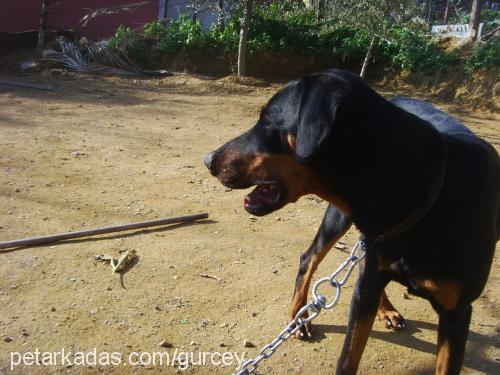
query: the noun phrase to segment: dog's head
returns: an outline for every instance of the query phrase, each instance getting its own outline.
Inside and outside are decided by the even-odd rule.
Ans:
[[[265,215],[276,210],[306,194],[316,194],[329,200],[331,193],[319,176],[315,167],[316,162],[329,147],[331,139],[335,137],[336,130],[349,120],[354,107],[354,99],[353,94],[347,82],[336,74],[330,72],[312,75],[288,84],[272,97],[263,109],[255,126],[205,157],[204,162],[211,172],[215,176],[227,187],[237,189],[256,187],[244,200],[244,209],[257,216]]]

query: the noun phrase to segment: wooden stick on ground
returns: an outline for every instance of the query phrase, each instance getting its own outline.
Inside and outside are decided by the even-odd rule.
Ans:
[[[12,81],[8,81],[0,80],[0,85],[10,86],[14,87],[31,88],[43,90],[53,90],[53,86],[49,84],[39,83],[28,82]]]
[[[68,232],[60,234],[29,238],[4,242],[0,242],[0,249],[33,245],[38,244],[44,244],[51,243],[63,240],[79,238],[110,233],[125,231],[142,228],[178,223],[185,223],[208,218],[208,213],[202,213],[198,214],[153,220],[121,225],[98,228],[88,230],[72,232]]]

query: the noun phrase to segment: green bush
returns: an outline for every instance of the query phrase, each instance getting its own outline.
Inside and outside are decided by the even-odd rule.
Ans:
[[[155,45],[156,55],[159,56],[166,52],[177,52],[190,49],[197,49],[210,47],[210,35],[204,32],[199,21],[195,21],[182,15],[178,20],[171,20],[166,27],[162,22],[155,22],[149,23],[144,26],[144,36],[149,39],[153,39],[156,43]]]
[[[381,47],[385,58],[389,59],[396,67],[404,70],[431,73],[444,70],[449,66],[457,62],[458,58],[456,54],[447,52],[440,50],[429,36],[406,28],[394,28],[392,31],[394,42],[390,43],[386,42],[381,42]]]
[[[481,42],[477,44],[472,55],[466,60],[465,65],[466,71],[470,73],[480,69],[490,68],[496,66],[496,67],[500,66],[500,37],[495,37],[484,43]]]
[[[126,52],[129,57],[139,65],[146,65],[148,61],[147,51],[147,47],[141,35],[140,35],[131,28],[127,28],[122,25],[120,25],[117,29],[114,36],[109,40],[108,48],[110,48]]]
[[[251,52],[262,51],[281,51],[293,54],[324,54],[331,55],[333,59],[351,65],[361,65],[372,37],[367,31],[326,23],[318,24],[313,10],[306,9],[302,1],[289,0],[282,2],[267,2],[255,7],[249,31],[248,47]],[[200,22],[183,16],[176,20],[172,20],[166,25],[161,22],[153,22],[145,25],[142,36],[128,28],[120,26],[111,40],[110,46],[127,51],[130,57],[142,65],[147,57],[159,59],[166,53],[173,54],[189,51],[201,50],[205,53],[217,54],[225,52],[235,54],[238,48],[240,23],[240,16],[237,12],[226,24],[225,29],[221,32],[215,24],[208,30],[202,30]],[[391,41],[380,41],[372,56],[375,61],[383,62],[399,69],[429,73],[445,69],[457,61],[457,56],[440,50],[427,34],[406,28],[388,27],[389,34],[386,39]],[[477,51],[477,60],[471,60],[471,66],[477,66],[481,60],[488,65],[493,58],[489,49]]]

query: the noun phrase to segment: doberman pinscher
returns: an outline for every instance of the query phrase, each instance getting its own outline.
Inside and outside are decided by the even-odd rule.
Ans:
[[[383,294],[385,286],[393,280],[405,285],[410,293],[428,299],[439,316],[436,372],[440,374],[458,374],[461,368],[472,310],[471,304],[481,293],[488,277],[496,244],[500,233],[500,159],[495,149],[447,114],[422,101],[400,97],[387,100],[371,89],[356,75],[341,70],[330,70],[290,82],[274,95],[263,109],[255,126],[205,157],[205,164],[224,186],[235,189],[256,188],[244,199],[244,208],[253,215],[266,215],[307,194],[316,194],[330,203],[316,238],[301,260],[292,310],[292,315],[304,304],[313,272],[333,244],[354,223],[361,233],[367,254],[352,298],[346,337],[337,368],[338,374],[352,374],[356,372],[378,308],[379,314],[394,329],[402,328],[404,321]]]

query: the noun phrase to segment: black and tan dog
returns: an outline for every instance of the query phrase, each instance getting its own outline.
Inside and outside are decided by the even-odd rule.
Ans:
[[[383,99],[354,74],[336,70],[308,76],[288,84],[275,95],[263,109],[255,126],[206,157],[205,165],[226,186],[237,190],[257,186],[244,200],[244,209],[255,215],[266,215],[307,194],[316,194],[330,203],[314,242],[301,259],[291,316],[305,303],[310,280],[317,266],[336,240],[354,223],[361,232],[366,244],[366,259],[352,298],[347,334],[337,368],[339,374],[352,374],[356,372],[378,308],[379,315],[391,328],[402,328],[404,321],[382,293],[388,282],[394,280],[406,286],[410,292],[429,300],[439,317],[437,363],[436,372],[442,374],[458,374],[461,368],[472,310],[471,304],[481,293],[488,277],[496,243],[500,233],[500,159],[495,149],[448,115],[423,102],[406,98]]]

